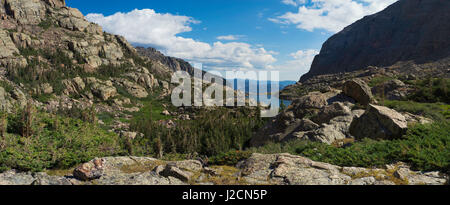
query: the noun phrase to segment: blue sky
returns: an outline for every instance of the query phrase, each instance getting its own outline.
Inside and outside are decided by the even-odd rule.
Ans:
[[[397,0],[313,0],[247,0],[126,0],[98,0],[94,1],[80,0],[67,0],[68,6],[78,8],[91,21],[99,24],[108,32],[121,35],[135,45],[150,46],[155,47],[168,55],[182,58],[190,62],[203,63],[205,70],[275,70],[280,71],[280,80],[298,80],[300,76],[308,71],[313,58],[320,50],[321,46],[325,40],[345,26],[364,16],[381,10]]]

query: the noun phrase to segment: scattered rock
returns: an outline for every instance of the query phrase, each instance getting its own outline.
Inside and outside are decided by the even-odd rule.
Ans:
[[[170,116],[171,115],[169,111],[168,110],[164,110],[164,112],[163,110],[161,114],[166,116]]]
[[[169,177],[170,176],[179,179],[184,182],[188,182],[192,176],[193,174],[189,172],[185,171],[183,171],[174,165],[168,164],[165,168],[160,174],[165,177]]]
[[[134,132],[121,132],[121,136],[127,139],[129,139],[133,140],[137,137],[138,133]]]
[[[181,114],[181,116],[180,114],[178,118],[181,120],[191,120],[190,115],[186,114]]]
[[[85,163],[76,168],[73,172],[74,177],[82,181],[87,181],[97,179],[101,177],[103,173],[103,159],[95,159],[90,162],[86,163]]]

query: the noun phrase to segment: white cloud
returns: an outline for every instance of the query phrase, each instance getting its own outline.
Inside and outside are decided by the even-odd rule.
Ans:
[[[337,32],[343,29],[343,28],[367,15],[373,14],[382,10],[398,0],[282,0],[282,3],[295,6],[299,6],[297,13],[288,12],[275,18],[268,19],[276,23],[287,24],[293,24],[297,26],[297,28],[312,31],[316,29],[324,29],[331,32]]]
[[[307,0],[282,0],[282,3],[288,5],[297,6],[297,5],[306,3]]]
[[[272,56],[271,51],[267,51],[263,48],[257,48],[247,43],[235,42],[226,43],[218,42],[211,44],[192,39],[179,36],[179,34],[192,31],[191,25],[201,23],[191,17],[158,13],[151,9],[136,10],[126,13],[119,12],[109,16],[105,16],[101,14],[88,14],[86,17],[89,21],[94,22],[102,26],[105,31],[124,36],[130,43],[149,45],[162,50],[165,54],[185,59],[191,62],[200,62],[204,64],[205,68],[213,69],[222,67],[243,67],[249,69],[262,69],[271,68],[271,64],[277,60]]]
[[[300,50],[294,53],[289,54],[292,59],[291,59],[280,65],[275,66],[275,68],[283,72],[281,73],[283,79],[298,80],[299,77],[308,72],[314,59],[314,58],[319,52],[318,50],[310,49],[307,50]]]
[[[243,37],[245,36],[242,35],[228,35],[224,36],[218,36],[217,38],[218,40],[222,40],[233,41],[238,40]]]

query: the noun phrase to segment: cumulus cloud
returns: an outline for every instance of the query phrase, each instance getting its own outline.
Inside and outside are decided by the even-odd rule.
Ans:
[[[282,71],[282,75],[284,79],[298,80],[298,77],[308,72],[310,68],[315,56],[319,54],[319,50],[310,49],[306,49],[308,50],[300,50],[296,52],[290,54],[291,59],[280,65],[275,66],[277,69]]]
[[[333,33],[342,30],[343,28],[367,15],[373,14],[382,10],[398,0],[282,0],[282,3],[294,6],[299,6],[297,13],[288,12],[275,18],[270,18],[269,20],[276,23],[287,24],[293,24],[297,26],[297,28],[312,31],[316,29],[324,29]]]
[[[217,67],[242,67],[256,69],[270,68],[272,63],[277,60],[272,56],[270,51],[267,51],[263,48],[257,48],[247,43],[235,42],[226,43],[218,42],[211,44],[203,42],[190,38],[181,37],[179,34],[192,31],[191,25],[200,23],[201,22],[191,17],[169,14],[158,13],[151,9],[136,10],[126,13],[119,12],[109,16],[105,16],[102,14],[88,14],[86,17],[89,21],[94,22],[102,26],[105,31],[123,36],[132,43],[152,46],[162,50],[165,54],[185,59],[189,61],[203,63],[205,68],[213,69]],[[237,38],[240,36],[231,36]]]

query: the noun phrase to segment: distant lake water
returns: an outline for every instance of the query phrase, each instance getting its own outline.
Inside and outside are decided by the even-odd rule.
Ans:
[[[271,84],[271,82],[267,81],[251,81],[247,80],[246,82],[246,86],[245,90],[239,89],[238,89],[236,85],[238,80],[235,80],[235,90],[238,90],[246,93],[247,94],[249,93],[249,87],[251,83],[254,87],[256,85],[258,88],[261,84],[264,85],[262,86]],[[262,95],[267,95],[267,97],[266,99],[262,99],[257,96],[256,96],[251,99],[257,100],[257,101],[267,105],[268,103],[269,105],[271,101],[270,96],[271,98],[270,93],[266,94],[259,94]],[[287,86],[298,83],[295,81],[281,81],[277,83],[279,83],[279,87],[280,91],[286,87]],[[282,100],[278,98],[276,99],[280,101],[280,106],[282,103],[286,106],[289,106],[292,102],[293,101],[283,100]],[[270,91],[270,86],[268,89],[269,93]],[[247,95],[247,99],[251,96],[249,96]],[[241,82],[243,81],[242,79]]]

